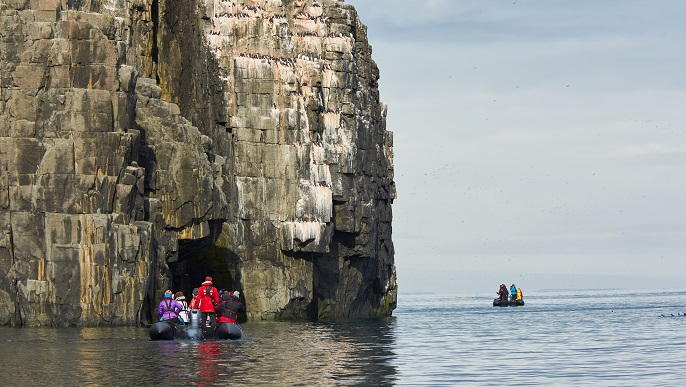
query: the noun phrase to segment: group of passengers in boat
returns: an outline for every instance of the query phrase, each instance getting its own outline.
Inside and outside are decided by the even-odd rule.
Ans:
[[[177,324],[186,324],[190,322],[190,310],[198,310],[200,314],[200,327],[205,328],[208,318],[210,326],[225,322],[231,323],[235,323],[238,319],[239,314],[244,314],[246,311],[245,307],[240,300],[240,291],[234,291],[218,290],[212,282],[212,278],[207,276],[198,289],[193,289],[190,303],[187,302],[183,292],[179,291],[173,294],[171,290],[165,290],[164,296],[158,307],[158,314],[161,316],[159,321],[168,321]]]
[[[510,302],[515,302],[519,300],[523,300],[523,294],[521,288],[516,287],[516,285],[512,284],[509,290],[504,283],[501,284],[498,292],[497,293],[501,301],[507,301],[509,297]]]

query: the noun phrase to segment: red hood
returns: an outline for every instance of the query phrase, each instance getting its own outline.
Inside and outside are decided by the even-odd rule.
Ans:
[[[207,286],[207,285],[211,286],[214,284],[210,281],[205,281],[200,285],[203,286]]]

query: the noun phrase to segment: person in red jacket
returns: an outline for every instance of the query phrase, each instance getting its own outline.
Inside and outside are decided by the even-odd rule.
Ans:
[[[191,300],[189,304],[189,309],[198,309],[197,302],[197,300],[198,288],[194,288],[192,291],[191,298]]]
[[[201,328],[204,328],[206,324],[206,319],[209,314],[210,320],[210,326],[214,326],[216,323],[216,313],[219,307],[219,299],[218,290],[213,286],[212,279],[209,275],[201,285],[198,291],[196,306],[199,310],[201,314],[200,324]]]

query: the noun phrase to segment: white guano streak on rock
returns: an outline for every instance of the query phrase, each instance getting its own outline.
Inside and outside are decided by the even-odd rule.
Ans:
[[[244,216],[247,212],[246,204],[244,198],[246,194],[246,190],[244,186],[244,180],[248,178],[243,179],[237,178],[236,181],[237,194],[237,198],[238,204],[237,202],[238,214],[240,216]],[[251,190],[247,190],[248,193]]]
[[[324,186],[314,186],[315,207],[314,211],[316,218],[324,222],[331,222],[333,204],[332,197],[333,197],[331,188]]]
[[[317,185],[322,185],[326,187],[332,187],[332,179],[329,166],[326,162],[326,152],[323,146],[316,145],[312,144],[310,150],[310,180]]]
[[[313,241],[315,245],[319,244],[326,225],[325,223],[316,221],[312,222],[285,222],[283,227],[290,228],[290,234],[293,240],[302,242]]]
[[[338,162],[344,168],[343,172],[350,172],[354,166],[352,163],[355,159],[357,154],[357,149],[355,145],[353,128],[343,128],[341,125],[341,117],[340,113],[329,112],[324,114],[324,121],[323,142],[325,147],[329,154],[335,155],[342,160],[329,160],[329,162]]]

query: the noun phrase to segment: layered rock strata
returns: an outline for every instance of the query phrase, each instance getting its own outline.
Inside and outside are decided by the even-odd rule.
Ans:
[[[390,315],[396,303],[396,281],[391,234],[391,204],[394,198],[392,135],[385,127],[386,107],[378,101],[378,69],[372,60],[365,29],[351,6],[340,1],[236,0],[4,0],[0,5],[0,325],[72,325],[135,324],[156,319],[155,302],[168,287],[188,292],[209,274],[219,287],[242,290],[250,319],[312,319]]]

